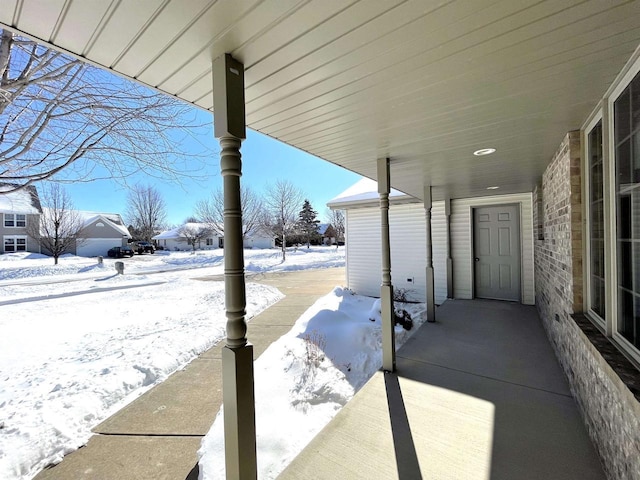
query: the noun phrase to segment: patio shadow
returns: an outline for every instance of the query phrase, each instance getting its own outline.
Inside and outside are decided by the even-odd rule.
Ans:
[[[389,414],[399,480],[422,478],[417,453],[415,447],[400,385],[398,379],[397,374],[385,371],[384,375]]]

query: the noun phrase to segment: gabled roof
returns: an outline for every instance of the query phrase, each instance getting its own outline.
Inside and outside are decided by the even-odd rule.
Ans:
[[[370,206],[377,205],[380,197],[377,188],[377,182],[368,178],[363,178],[343,192],[328,202],[327,205],[332,209],[345,209],[363,206]],[[391,189],[389,197],[391,203],[418,203],[420,200],[397,190]]]
[[[128,238],[132,238],[132,237],[127,227],[123,224],[122,220],[118,214],[95,214],[92,216],[83,217],[82,215],[90,212],[78,212],[83,220],[83,227],[85,227],[98,222],[99,220]]]
[[[37,214],[42,212],[41,204],[38,195],[36,187],[32,185],[27,186],[19,190],[13,191],[19,185],[8,183],[0,183],[0,213],[10,213],[33,214]]]
[[[80,217],[86,224],[91,223],[92,219],[99,216],[110,221],[111,222],[118,225],[124,225],[121,215],[117,213],[112,213],[89,211],[77,210],[77,212]]]
[[[152,237],[153,240],[180,239],[185,237],[179,232],[184,228],[198,229],[203,228],[208,228],[208,224],[204,223],[192,222],[188,222],[172,229],[164,231],[157,235]],[[212,237],[217,236],[216,234],[212,233]]]
[[[330,223],[321,223],[323,224],[319,224],[318,227],[317,231],[320,235],[324,235],[324,234],[326,231],[331,225]]]
[[[100,221],[121,234],[127,236],[127,238],[132,238],[120,215],[111,213],[104,213],[85,211],[75,211],[82,222],[83,228]],[[42,210],[43,214],[47,212],[48,208],[44,207]]]

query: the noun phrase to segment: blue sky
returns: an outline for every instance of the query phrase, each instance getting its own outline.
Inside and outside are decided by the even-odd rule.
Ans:
[[[327,202],[359,180],[361,176],[254,131],[247,130],[247,138],[242,145],[243,175],[241,180],[259,194],[264,191],[267,185],[281,179],[289,180],[301,189],[319,215],[320,219],[324,220]],[[207,198],[212,190],[222,186],[222,178],[219,172],[219,146],[211,130],[202,138],[190,138],[183,141],[180,148],[184,150],[186,156],[202,151],[202,143],[211,148],[215,153],[205,168],[208,178],[201,180],[186,178],[182,180],[182,185],[177,184],[168,179],[158,179],[141,174],[127,180],[130,185],[137,183],[155,186],[162,194],[167,206],[169,224],[180,224],[189,216],[194,214],[194,207],[199,200]],[[65,188],[71,196],[76,209],[126,214],[127,188],[115,180],[98,180],[93,182],[65,184]],[[203,123],[212,121],[211,115],[205,112],[200,112]]]

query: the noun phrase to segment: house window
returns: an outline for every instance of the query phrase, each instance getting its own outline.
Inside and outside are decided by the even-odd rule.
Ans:
[[[614,137],[615,159],[616,237],[617,257],[617,332],[636,348],[640,348],[640,74],[637,74],[614,102]]]
[[[206,241],[206,246],[212,246],[214,245],[213,238],[207,238]]]
[[[23,251],[27,251],[27,236],[4,236],[4,253]]]
[[[605,319],[605,285],[604,248],[604,185],[603,176],[602,121],[599,121],[587,135],[587,157],[589,172],[589,197],[588,201],[589,209],[589,286],[590,290],[589,301],[589,307],[591,311],[601,318]]]
[[[4,227],[26,227],[26,214],[20,214],[4,213]]]

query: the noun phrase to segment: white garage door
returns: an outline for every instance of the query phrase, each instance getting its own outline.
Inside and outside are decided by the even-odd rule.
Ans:
[[[122,245],[122,240],[117,238],[94,238],[92,239],[84,239],[82,245],[77,247],[77,255],[87,257],[102,256],[106,257],[109,249],[113,247]]]

